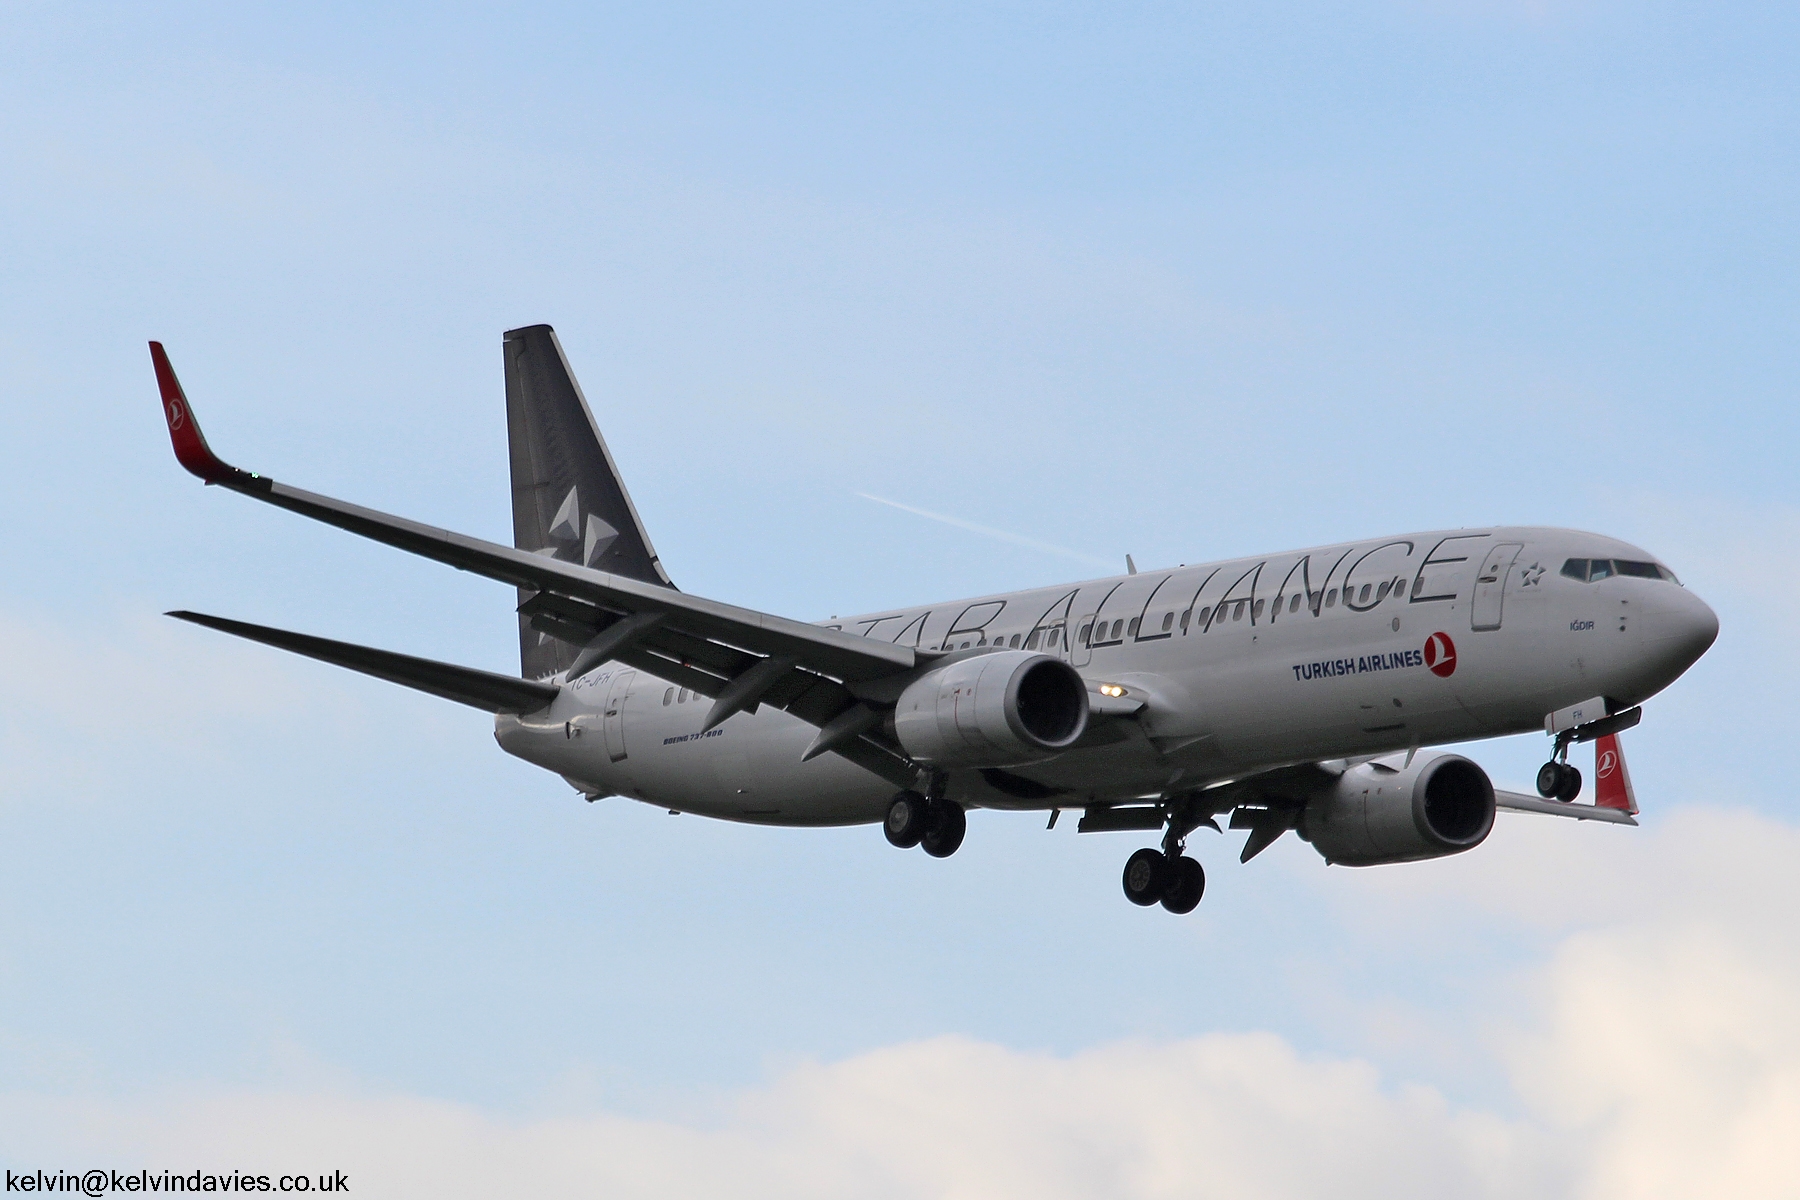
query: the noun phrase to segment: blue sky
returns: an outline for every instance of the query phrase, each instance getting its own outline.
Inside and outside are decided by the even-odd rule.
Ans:
[[[1791,7],[1421,2],[1271,6],[166,6],[7,4],[0,56],[0,379],[10,425],[0,483],[12,568],[0,576],[0,830],[0,1156],[15,1170],[80,1155],[128,1166],[335,1154],[405,1195],[400,1150],[355,1149],[360,1128],[431,1159],[540,1164],[547,1187],[640,1154],[643,1179],[756,1193],[1001,1194],[1059,1126],[961,1135],[920,1123],[937,1175],[877,1138],[844,1176],[793,1166],[860,1142],[830,1116],[874,1089],[907,1123],[956,1093],[1007,1106],[1111,1095],[1118,1114],[1160,1095],[1200,1127],[1254,1107],[1229,1081],[1259,1079],[1274,1144],[1336,1139],[1345,1105],[1383,1122],[1366,1144],[1465,1146],[1415,1180],[1379,1154],[1350,1175],[1385,1195],[1531,1179],[1546,1194],[1630,1194],[1617,1163],[1749,1146],[1734,1186],[1774,1169],[1755,1134],[1800,1070],[1795,1046],[1688,1041],[1678,1015],[1717,1011],[1722,1028],[1791,997],[1800,894],[1776,851],[1797,839],[1785,759],[1796,586],[1796,23]],[[509,535],[499,332],[554,323],[667,564],[685,590],[808,619],[1092,574],[1031,540],[1149,566],[1419,528],[1527,521],[1603,530],[1651,548],[1722,613],[1721,641],[1628,738],[1647,829],[1598,831],[1512,817],[1474,855],[1380,873],[1330,870],[1292,838],[1240,868],[1234,838],[1198,842],[1212,882],[1194,918],[1135,911],[1117,893],[1130,834],[1081,838],[1028,817],[978,814],[956,859],[894,854],[876,832],[742,829],[576,795],[497,750],[483,716],[163,620],[182,606],[504,670],[517,664],[506,590],[193,485],[169,458],[143,342],[165,340],[214,445],[235,461],[300,485],[503,541]],[[1188,1185],[1307,1195],[1306,1180],[1201,1137],[1203,1167],[1091,1121],[1064,1132],[1101,1162],[1154,1162]],[[1566,1015],[1613,987],[1640,1010],[1627,1038]],[[1160,1194],[1151,1181],[1072,1168],[1055,1177],[1067,1195]],[[1544,748],[1528,737],[1475,751],[1503,782],[1526,782]],[[1006,541],[867,500],[862,492],[1017,535]],[[1602,1083],[1653,1061],[1667,1072],[1612,1100]],[[475,1163],[428,1189],[476,1188]],[[1677,1162],[1658,1177],[1698,1195]]]

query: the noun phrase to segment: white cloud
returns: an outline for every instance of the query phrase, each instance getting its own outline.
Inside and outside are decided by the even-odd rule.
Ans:
[[[1710,824],[1693,814],[1630,841],[1593,839],[1562,863],[1584,881],[1565,897],[1586,914],[1529,981],[1530,1004],[1460,1014],[1472,1038],[1490,1033],[1516,1091],[1506,1105],[1460,1105],[1425,1083],[1391,1081],[1369,1061],[1302,1054],[1275,1033],[1217,1033],[1179,1041],[1123,1041],[1060,1057],[951,1036],[879,1049],[834,1063],[800,1065],[766,1084],[676,1119],[650,1120],[605,1112],[520,1119],[426,1098],[342,1090],[171,1095],[136,1101],[15,1094],[0,1099],[10,1165],[50,1169],[91,1161],[187,1170],[347,1171],[359,1195],[456,1197],[555,1191],[605,1195],[1032,1197],[1544,1196],[1583,1199],[1800,1196],[1800,1030],[1790,1017],[1800,1006],[1799,888],[1790,869],[1800,830],[1741,813]],[[1541,846],[1529,835],[1499,846],[1492,869],[1437,877],[1436,903],[1498,894]]]

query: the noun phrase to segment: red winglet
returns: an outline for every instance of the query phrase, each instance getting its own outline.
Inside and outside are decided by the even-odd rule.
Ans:
[[[243,474],[218,458],[210,449],[196,421],[162,344],[151,340],[149,347],[161,394],[162,402],[175,454],[181,465],[191,473],[210,483],[216,483]]]
[[[1608,734],[1595,741],[1596,769],[1596,806],[1621,810],[1633,815],[1639,811],[1629,774],[1617,734]]]

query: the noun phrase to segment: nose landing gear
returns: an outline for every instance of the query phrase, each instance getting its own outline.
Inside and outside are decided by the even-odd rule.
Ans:
[[[1567,745],[1560,745],[1556,756],[1540,768],[1536,780],[1536,788],[1540,795],[1548,799],[1555,799],[1566,803],[1575,800],[1581,791],[1583,783],[1581,772],[1566,762]]]

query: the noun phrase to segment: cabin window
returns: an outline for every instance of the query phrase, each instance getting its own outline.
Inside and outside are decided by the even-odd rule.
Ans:
[[[1367,603],[1371,590],[1371,585],[1365,583],[1358,594],[1358,603]]]
[[[1015,634],[1010,637],[1009,644],[1009,648],[1019,648],[1021,641],[1021,635]]]
[[[1123,620],[1119,619],[1112,623],[1109,640],[1120,640],[1122,636]]]
[[[1025,643],[1025,649],[1037,649],[1040,641],[1040,630],[1033,630],[1029,635]]]
[[[665,692],[662,702],[663,706],[669,706],[672,702],[675,689],[670,687]]]
[[[1422,590],[1424,580],[1422,574],[1415,579],[1411,592],[1412,597],[1417,597]]]
[[[1387,581],[1383,581],[1380,586],[1377,593],[1376,599],[1378,603],[1386,600],[1392,586],[1391,582]]]
[[[1260,598],[1253,603],[1251,611],[1253,619],[1260,619],[1263,613],[1265,601]]]
[[[1139,631],[1140,625],[1140,618],[1132,618],[1128,624],[1127,635],[1132,637],[1136,637]]]
[[[1337,589],[1333,588],[1327,592],[1325,602],[1325,607],[1329,608],[1335,606],[1337,599]]]
[[[1190,608],[1181,612],[1180,623],[1181,630],[1185,633],[1188,629],[1190,625],[1193,610]]]
[[[1165,632],[1171,631],[1175,615],[1173,610],[1164,614],[1161,628]]]
[[[1289,606],[1289,614],[1298,612],[1302,599],[1302,594],[1296,593],[1291,599]]]
[[[964,649],[970,648],[971,643],[965,639],[961,644],[959,648]]]
[[[1240,600],[1234,605],[1232,617],[1233,621],[1238,621],[1243,619],[1248,602]]]

